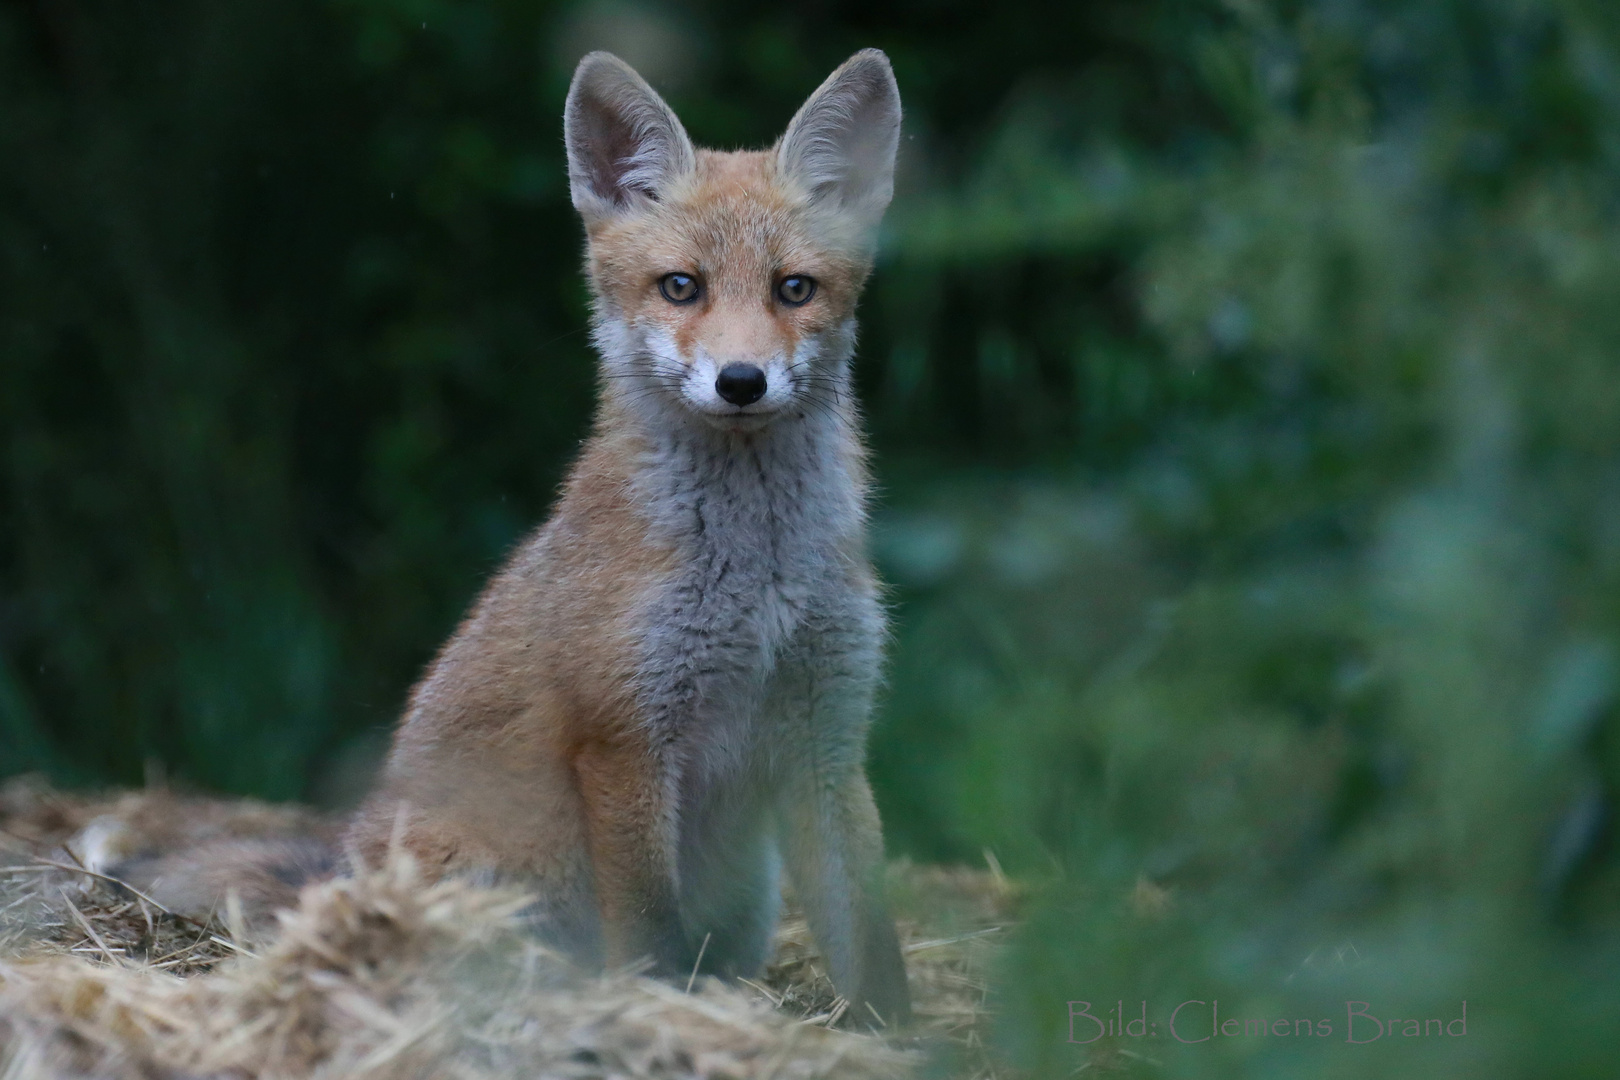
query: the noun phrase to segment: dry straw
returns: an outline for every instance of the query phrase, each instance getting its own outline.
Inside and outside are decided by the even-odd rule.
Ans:
[[[984,1074],[985,968],[1014,895],[1000,875],[899,866],[891,883],[902,911],[928,911],[928,923],[902,918],[919,1020],[914,1030],[884,1038],[849,1031],[846,1005],[834,995],[800,918],[785,919],[774,963],[758,983],[733,986],[700,976],[686,989],[625,972],[590,977],[576,971],[520,929],[521,894],[454,881],[426,882],[408,857],[396,853],[383,867],[305,888],[296,909],[279,914],[279,927],[255,940],[228,911],[188,918],[81,866],[71,841],[91,822],[180,812],[193,821],[263,813],[262,806],[184,800],[165,793],[108,800],[71,800],[37,785],[0,792],[8,866],[0,875],[0,920],[6,934],[0,971],[0,1077],[287,1078],[719,1078],[898,1077],[912,1075],[930,1050],[943,1051],[965,1075]]]

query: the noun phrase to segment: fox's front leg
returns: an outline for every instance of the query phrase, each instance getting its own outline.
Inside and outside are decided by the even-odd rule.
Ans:
[[[767,712],[776,734],[786,740],[778,759],[777,815],[785,864],[810,926],[826,960],[836,990],[849,1001],[853,1020],[870,1026],[903,1024],[911,1018],[906,973],[896,934],[883,897],[883,843],[879,818],[864,768],[865,741],[878,673],[881,614],[872,596],[858,593],[840,616],[809,619],[795,654],[780,663]]]
[[[585,810],[588,843],[608,965],[615,968],[650,956],[655,974],[676,975],[691,969],[692,961],[677,907],[676,860],[677,819],[673,793],[677,790],[674,761],[640,740],[625,739],[590,743],[580,750],[573,764]]]
[[[883,899],[882,838],[878,815],[865,774],[858,768],[830,776],[807,776],[782,791],[782,840],[789,872],[811,929],[824,955],[835,989],[849,1001],[853,1022],[870,1026],[906,1024],[910,1019],[909,991],[895,928]]]

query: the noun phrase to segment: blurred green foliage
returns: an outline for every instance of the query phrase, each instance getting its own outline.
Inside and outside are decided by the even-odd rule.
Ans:
[[[571,64],[589,47],[611,47],[643,68],[707,145],[767,143],[824,73],[856,47],[878,44],[893,56],[908,109],[900,188],[864,314],[860,371],[884,494],[873,543],[895,595],[897,641],[872,766],[895,852],[977,862],[987,849],[1036,891],[997,993],[1008,1060],[1055,1077],[1089,1064],[1151,1076],[1611,1076],[1620,1041],[1620,860],[1613,821],[1620,767],[1620,10],[1598,0],[1105,0],[1061,9],[943,2],[782,8],[386,0],[119,4],[12,0],[0,21],[0,772],[43,767],[66,779],[135,781],[148,755],[210,786],[277,796],[318,793],[394,714],[409,680],[507,547],[540,516],[588,419],[593,383],[556,120]],[[1144,1001],[1159,1024],[1178,1001],[1219,999],[1237,1017],[1332,1016],[1333,1038],[1066,1042],[1069,999]],[[1454,1017],[1467,998],[1470,1035],[1344,1043],[1347,998],[1383,1015]]]

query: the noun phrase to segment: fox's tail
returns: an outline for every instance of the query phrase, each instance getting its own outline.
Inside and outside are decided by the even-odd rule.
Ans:
[[[213,915],[242,922],[241,929],[274,929],[273,911],[295,905],[302,885],[333,876],[341,870],[336,823],[322,815],[299,807],[269,805],[250,800],[218,799],[179,795],[162,786],[117,796],[96,809],[101,810],[63,844],[67,856],[89,870],[128,885],[172,912],[202,921]]]
[[[108,865],[107,874],[136,888],[171,911],[202,921],[215,916],[241,919],[249,931],[273,928],[275,910],[297,906],[298,892],[306,884],[335,876],[343,868],[340,856],[328,841],[313,836],[255,839],[241,838],[217,840],[172,853],[138,856]]]

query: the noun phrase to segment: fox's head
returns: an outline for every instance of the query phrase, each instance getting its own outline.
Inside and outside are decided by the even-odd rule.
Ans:
[[[867,49],[841,65],[801,107],[776,145],[768,151],[722,152],[695,149],[670,107],[624,62],[602,51],[585,56],[575,74],[564,113],[572,201],[585,221],[599,347],[604,360],[604,391],[611,399],[664,418],[701,421],[718,428],[744,432],[815,413],[844,413],[857,298],[870,267],[875,230],[891,196],[901,112],[897,86],[885,54]]]

